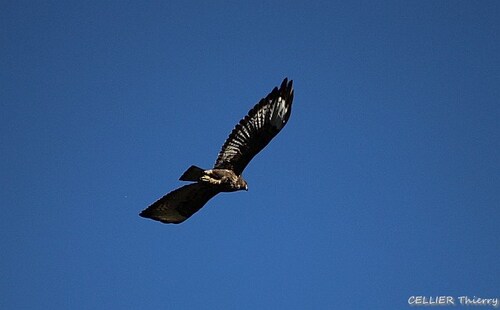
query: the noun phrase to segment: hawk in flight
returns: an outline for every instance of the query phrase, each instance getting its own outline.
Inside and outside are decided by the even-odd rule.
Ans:
[[[293,98],[292,82],[285,78],[279,89],[275,87],[265,98],[261,99],[235,127],[230,134],[219,153],[213,168],[207,170],[194,166],[189,167],[180,178],[181,181],[189,181],[194,182],[172,191],[141,212],[140,216],[166,223],[173,223],[177,224],[183,222],[204,206],[211,198],[221,192],[231,192],[241,190],[248,190],[247,182],[242,178],[242,172],[255,155],[259,153],[281,130],[286,124],[290,117]]]

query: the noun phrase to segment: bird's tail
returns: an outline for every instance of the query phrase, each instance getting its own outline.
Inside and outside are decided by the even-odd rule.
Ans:
[[[200,177],[204,174],[204,170],[203,169],[193,165],[187,169],[180,178],[179,180],[184,181],[198,181]]]

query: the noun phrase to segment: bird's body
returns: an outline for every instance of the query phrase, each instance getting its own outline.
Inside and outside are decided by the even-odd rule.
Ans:
[[[202,183],[211,184],[215,186],[222,192],[231,192],[239,190],[249,190],[246,182],[241,175],[236,175],[235,172],[229,169],[214,169],[204,170],[200,168],[195,166],[191,166],[180,178],[180,180],[185,181],[192,181]]]
[[[241,190],[248,190],[247,182],[242,178],[242,172],[254,156],[262,150],[281,130],[286,124],[290,116],[293,99],[293,92],[292,83],[285,78],[279,89],[275,88],[265,98],[261,99],[235,127],[222,147],[213,168],[207,170],[194,166],[189,167],[180,178],[180,180],[195,182],[188,185],[183,186],[167,194],[140,213],[141,216],[166,223],[181,223],[195,213],[217,194],[221,192],[231,192]]]

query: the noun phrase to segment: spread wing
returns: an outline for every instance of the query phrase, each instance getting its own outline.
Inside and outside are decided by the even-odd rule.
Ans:
[[[236,174],[240,175],[252,158],[264,148],[281,130],[286,124],[290,116],[293,99],[293,92],[292,81],[288,81],[285,77],[279,89],[276,86],[265,98],[261,99],[235,127],[222,147],[215,164],[214,168],[233,170]]]
[[[164,223],[173,223],[177,224],[184,221],[195,213],[200,209],[213,197],[220,191],[212,185],[203,183],[193,183],[179,188],[169,193],[141,212],[140,216],[163,222]]]

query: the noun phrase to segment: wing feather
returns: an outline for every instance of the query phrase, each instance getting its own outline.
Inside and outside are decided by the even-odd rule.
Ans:
[[[195,183],[183,186],[169,193],[141,212],[140,216],[163,222],[164,223],[173,223],[177,224],[183,222],[199,210],[213,197],[220,191],[210,184],[200,183]]]
[[[290,116],[293,99],[293,81],[289,81],[285,77],[279,89],[275,87],[265,98],[261,99],[235,127],[225,142],[217,158],[214,168],[232,170],[237,174],[241,174],[252,158],[262,150],[281,130],[286,124]]]

